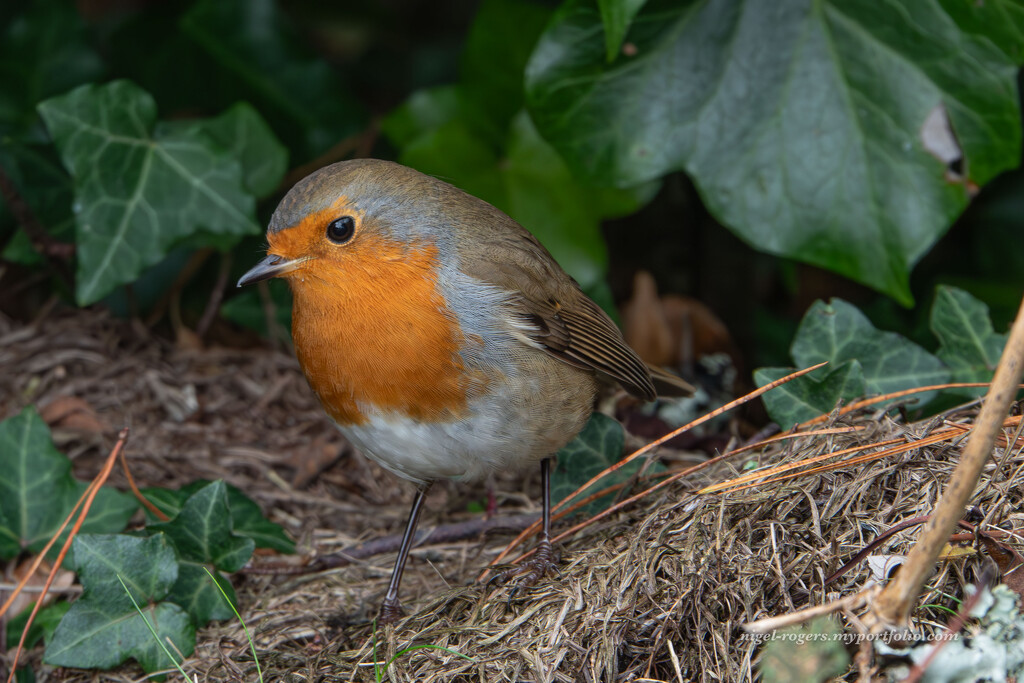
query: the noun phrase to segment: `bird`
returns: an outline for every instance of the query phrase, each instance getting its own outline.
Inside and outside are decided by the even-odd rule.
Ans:
[[[378,615],[380,623],[394,623],[404,614],[398,591],[427,490],[434,481],[446,478],[472,482],[498,471],[514,471],[539,462],[542,481],[542,528],[534,555],[515,570],[521,583],[532,584],[555,568],[550,535],[550,463],[553,456],[582,430],[592,413],[601,382],[612,382],[643,401],[655,399],[655,381],[687,391],[687,383],[667,372],[648,367],[625,342],[614,322],[558,264],[536,237],[502,211],[448,183],[395,162],[355,158],[325,166],[299,181],[282,199],[267,225],[267,255],[240,278],[239,287],[275,277],[286,279],[293,295],[292,338],[301,369],[327,414],[351,443],[380,466],[417,487],[391,578]]]

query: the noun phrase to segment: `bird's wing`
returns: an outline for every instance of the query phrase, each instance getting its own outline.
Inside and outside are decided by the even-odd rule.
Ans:
[[[462,261],[463,270],[471,276],[518,294],[513,299],[517,325],[530,342],[555,357],[574,366],[599,373],[618,383],[631,394],[645,400],[654,400],[656,393],[647,366],[625,342],[618,328],[599,306],[582,292],[577,283],[562,270],[535,237],[503,215],[495,218],[505,224],[499,234],[486,234],[476,241],[473,256]]]

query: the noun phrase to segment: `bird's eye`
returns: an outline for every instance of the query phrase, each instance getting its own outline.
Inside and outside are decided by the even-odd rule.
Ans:
[[[350,216],[343,216],[334,220],[328,224],[326,232],[328,239],[337,244],[343,244],[352,238],[355,230],[355,220]]]

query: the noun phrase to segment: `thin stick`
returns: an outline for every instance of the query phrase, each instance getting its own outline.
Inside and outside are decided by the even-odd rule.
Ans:
[[[877,632],[907,625],[912,608],[926,580],[934,570],[935,563],[947,539],[962,516],[981,474],[982,469],[992,454],[995,441],[1015,396],[1024,365],[1024,300],[1014,323],[991,385],[947,489],[942,494],[931,517],[895,578],[885,588],[873,604],[865,619],[871,629]]]
[[[12,683],[16,674],[18,661],[31,626],[56,575],[74,539],[85,520],[96,495],[108,477],[125,445],[129,432],[128,428],[123,428],[119,434],[118,440],[106,461],[102,470],[86,490],[85,494],[86,498],[80,512],[57,557],[44,585],[42,593],[36,602],[23,630],[11,664],[11,670],[6,683]],[[59,534],[59,531],[39,556],[41,559]],[[69,520],[73,513],[68,515]],[[34,565],[33,570],[39,565]],[[66,519],[63,529],[67,523]]]

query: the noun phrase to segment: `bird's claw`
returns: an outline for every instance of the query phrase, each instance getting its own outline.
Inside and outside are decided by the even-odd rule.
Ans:
[[[395,599],[385,598],[381,606],[377,621],[381,625],[393,624],[399,620],[404,616],[404,611],[399,600]]]
[[[509,602],[524,588],[535,585],[540,579],[552,574],[557,575],[558,571],[552,546],[549,540],[545,539],[539,543],[532,557],[495,575],[491,582],[498,584],[505,584],[514,579],[516,584],[510,588]]]

